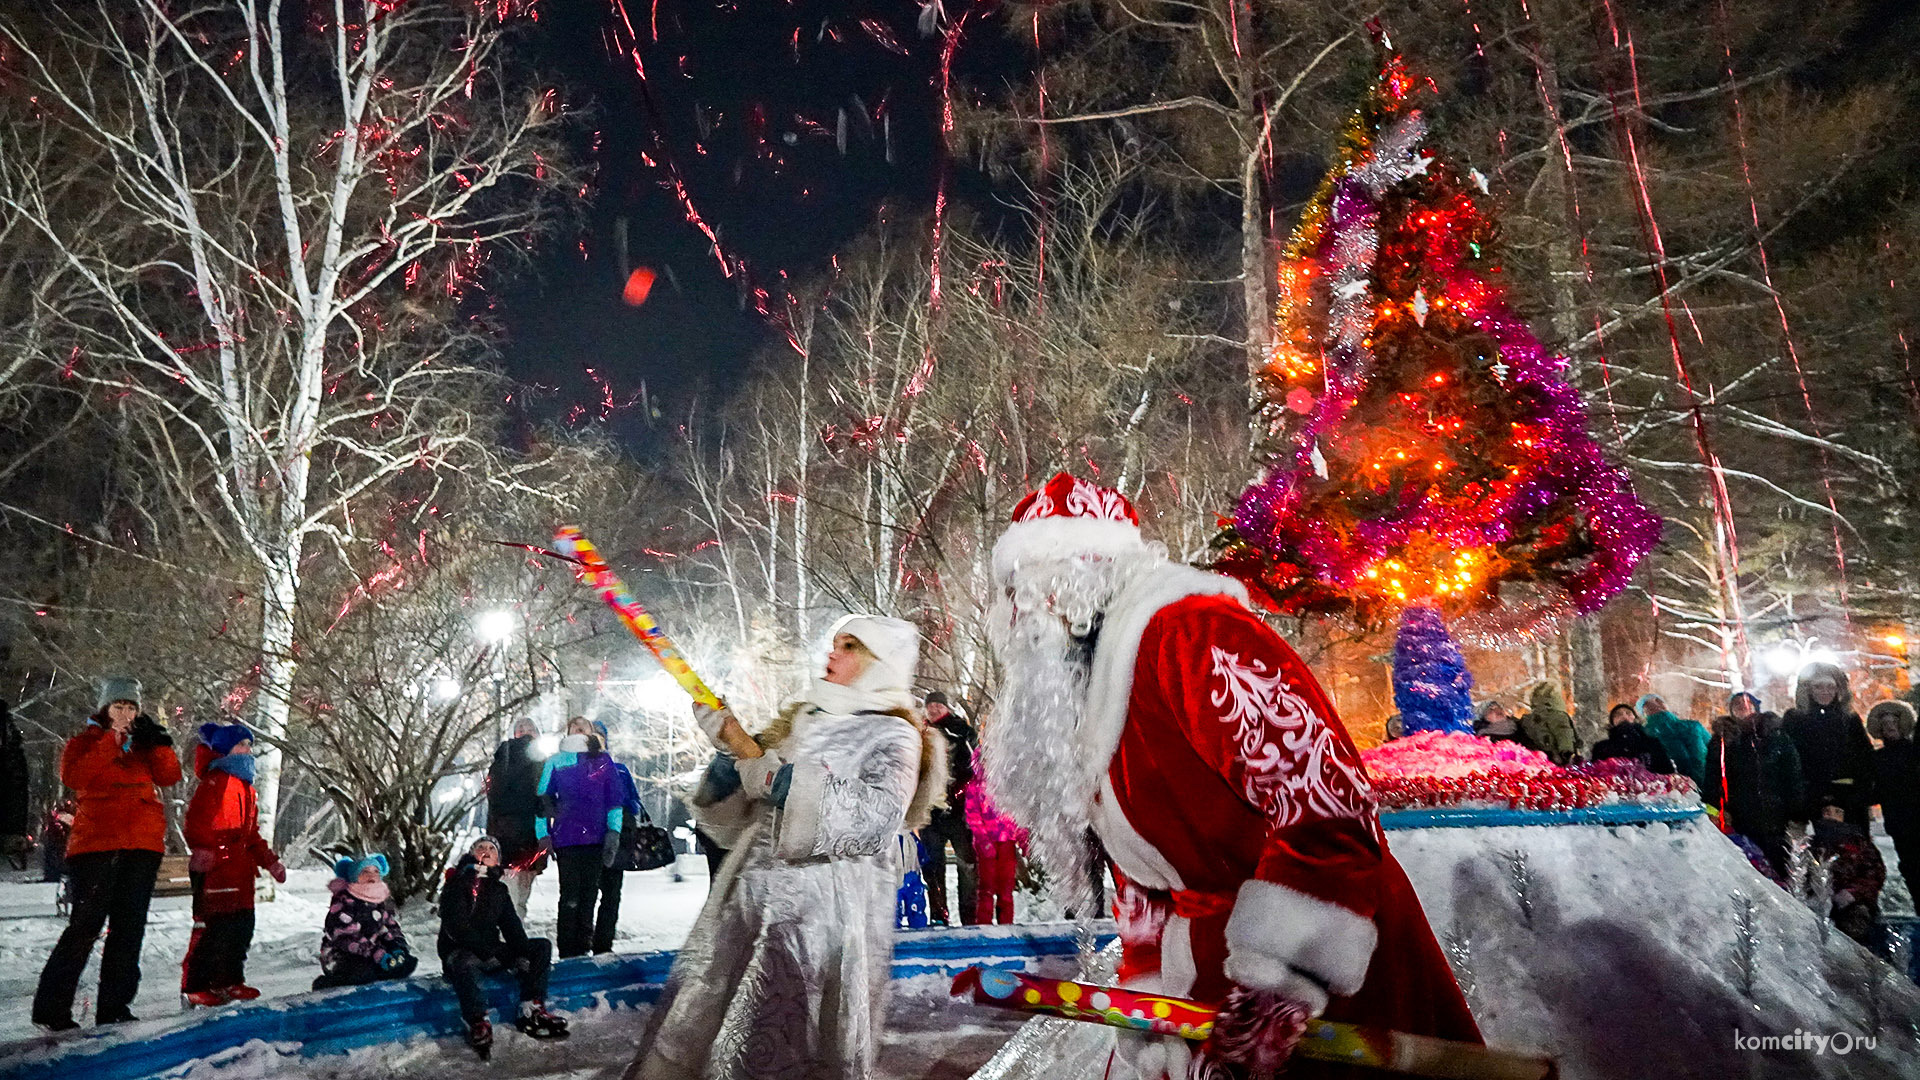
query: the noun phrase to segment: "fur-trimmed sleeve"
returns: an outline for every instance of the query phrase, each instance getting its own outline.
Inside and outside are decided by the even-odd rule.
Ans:
[[[820,723],[795,753],[790,791],[776,823],[776,854],[787,860],[876,856],[885,852],[902,829],[921,773],[922,737],[912,724],[893,716],[867,715]]]
[[[1194,604],[1177,618],[1157,617],[1142,638],[1136,681],[1157,686],[1170,713],[1179,719],[1193,750],[1267,822],[1255,877],[1239,889],[1226,929],[1228,977],[1242,986],[1285,991],[1320,1006],[1331,994],[1352,995],[1364,981],[1377,937],[1374,919],[1383,860],[1373,796],[1360,759],[1316,679],[1288,645],[1259,619],[1234,603]]]

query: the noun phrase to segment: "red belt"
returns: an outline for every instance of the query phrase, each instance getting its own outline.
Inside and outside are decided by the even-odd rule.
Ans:
[[[1176,890],[1171,893],[1174,914],[1192,920],[1227,914],[1231,912],[1236,901],[1236,895],[1232,894],[1189,890]]]

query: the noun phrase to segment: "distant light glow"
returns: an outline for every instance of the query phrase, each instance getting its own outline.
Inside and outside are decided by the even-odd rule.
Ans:
[[[486,644],[500,644],[511,638],[518,628],[519,618],[512,610],[496,609],[484,612],[477,617],[474,625],[476,636]]]

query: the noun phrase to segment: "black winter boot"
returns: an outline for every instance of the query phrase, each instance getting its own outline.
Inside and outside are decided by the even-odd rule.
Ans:
[[[546,1010],[542,1003],[531,1002],[523,1005],[519,1016],[516,1021],[516,1026],[519,1031],[534,1039],[560,1039],[570,1036],[566,1020]]]
[[[489,1060],[493,1043],[493,1031],[490,1022],[485,1018],[469,1021],[466,1037],[466,1042],[483,1061]]]

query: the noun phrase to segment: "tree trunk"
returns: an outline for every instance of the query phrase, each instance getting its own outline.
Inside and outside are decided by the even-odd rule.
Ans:
[[[810,450],[812,440],[810,406],[810,350],[802,350],[798,382],[798,405],[795,427],[797,458],[792,547],[795,597],[794,627],[795,641],[803,650],[812,634],[810,619],[808,523]],[[811,346],[811,333],[807,342]]]
[[[1242,222],[1241,266],[1250,431],[1255,448],[1265,437],[1263,376],[1271,355],[1273,313],[1268,284],[1268,242],[1263,220],[1264,200],[1258,177],[1259,152],[1257,148],[1245,159],[1241,184]],[[1257,128],[1256,133],[1264,144],[1264,132]]]
[[[1548,172],[1547,183],[1558,197],[1551,202],[1559,212],[1559,221],[1551,221],[1553,236],[1548,245],[1550,280],[1554,283],[1552,321],[1554,336],[1563,344],[1577,340],[1581,331],[1580,305],[1573,275],[1582,269],[1574,251],[1575,222],[1563,158],[1550,152],[1544,167]],[[1596,613],[1573,619],[1566,632],[1571,685],[1566,688],[1572,703],[1577,731],[1596,740],[1605,726],[1607,684],[1603,642]],[[1569,356],[1568,381],[1578,387],[1581,364]]]
[[[281,754],[272,742],[285,732],[298,665],[293,650],[295,614],[300,582],[299,564],[302,538],[297,534],[291,537],[285,551],[268,565],[263,576],[260,676],[253,714],[254,727],[268,740],[256,746],[256,787],[261,836],[274,843],[280,790]]]
[[[1568,635],[1571,675],[1570,695],[1573,701],[1576,730],[1587,744],[1597,740],[1604,726],[1608,685],[1606,678],[1599,614],[1575,618],[1569,626]]]

